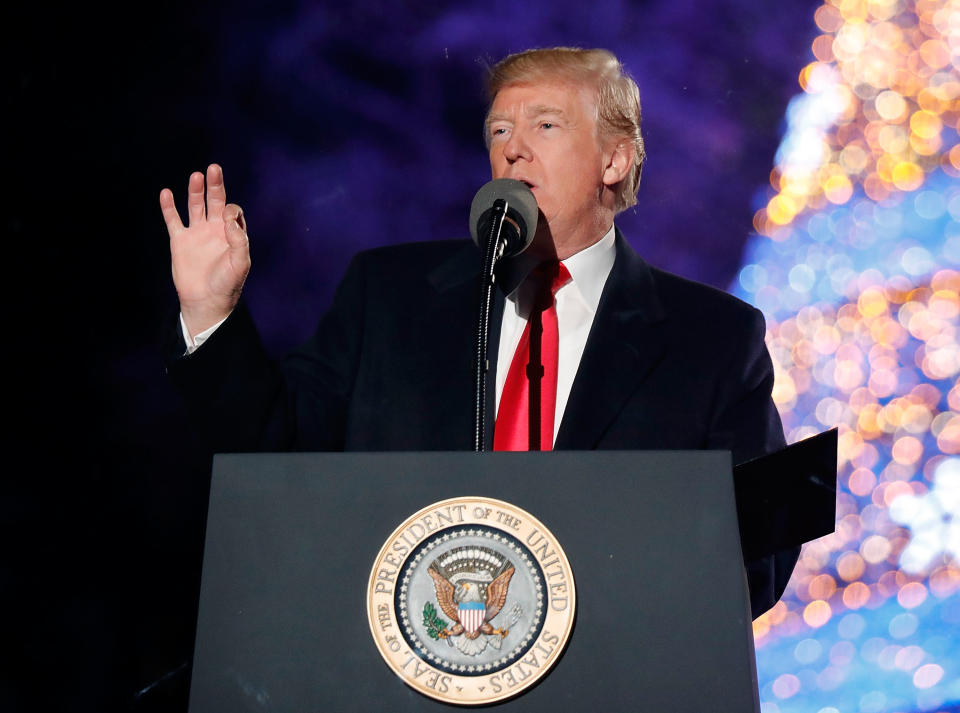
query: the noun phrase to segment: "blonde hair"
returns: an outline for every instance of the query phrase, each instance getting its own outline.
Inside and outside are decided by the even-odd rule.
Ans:
[[[597,88],[597,124],[600,137],[621,137],[630,141],[634,148],[634,162],[631,172],[615,187],[615,212],[620,212],[636,204],[636,196],[646,155],[641,130],[641,111],[639,90],[633,79],[625,73],[619,60],[609,50],[557,47],[529,50],[509,55],[490,68],[486,83],[488,98],[491,104],[499,91],[507,86],[559,80]]]

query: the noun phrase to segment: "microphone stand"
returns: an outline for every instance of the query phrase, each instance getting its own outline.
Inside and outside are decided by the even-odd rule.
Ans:
[[[494,201],[491,211],[491,221],[489,233],[484,244],[483,266],[481,277],[481,289],[480,310],[476,335],[475,372],[475,409],[474,452],[483,452],[485,447],[486,375],[489,368],[488,347],[492,298],[495,279],[494,272],[498,260],[503,256],[507,244],[506,236],[500,237],[508,208],[507,200],[499,198]]]

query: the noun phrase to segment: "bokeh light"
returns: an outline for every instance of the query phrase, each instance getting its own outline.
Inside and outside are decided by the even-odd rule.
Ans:
[[[816,9],[810,62],[798,73],[801,92],[788,106],[785,133],[767,189],[756,197],[753,235],[733,291],[765,312],[776,381],[773,394],[790,443],[836,426],[839,430],[837,521],[834,533],[805,546],[784,598],[754,624],[763,711],[935,711],[960,704],[960,334],[960,327],[960,0],[831,0]]]

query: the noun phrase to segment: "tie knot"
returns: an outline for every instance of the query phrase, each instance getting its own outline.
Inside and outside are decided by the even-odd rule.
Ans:
[[[536,281],[540,291],[545,291],[549,288],[551,296],[572,278],[567,268],[560,261],[548,261],[539,264],[532,272],[531,275]]]

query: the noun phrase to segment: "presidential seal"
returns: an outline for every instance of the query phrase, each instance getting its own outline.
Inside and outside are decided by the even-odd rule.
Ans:
[[[482,497],[461,497],[435,503],[412,515],[390,535],[374,562],[369,581],[367,603],[370,628],[379,651],[393,671],[407,684],[427,696],[449,703],[469,705],[492,703],[520,693],[546,674],[559,657],[569,637],[574,619],[576,595],[569,562],[550,531],[530,514],[506,502]]]

